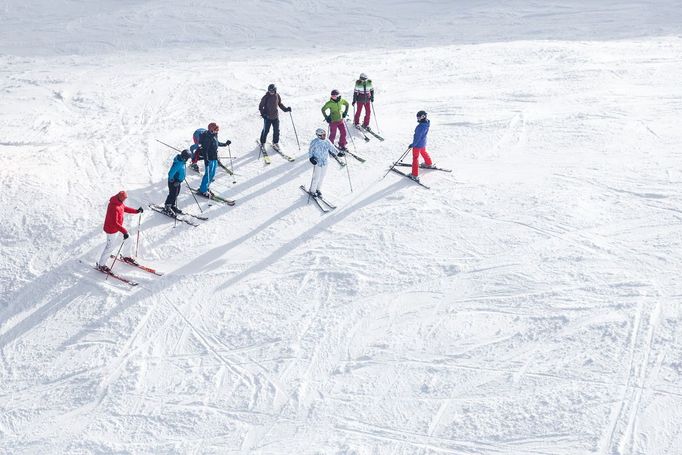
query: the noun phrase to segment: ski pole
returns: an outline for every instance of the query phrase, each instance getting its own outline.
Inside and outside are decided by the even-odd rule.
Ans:
[[[235,184],[236,182],[236,178],[234,174],[234,168],[233,163],[230,146],[228,144],[228,153],[230,160],[230,166],[232,173],[233,178],[233,182],[231,183]]]
[[[348,125],[348,120],[347,118],[343,120],[345,121],[344,126],[346,130],[346,133],[350,138],[354,148],[354,150],[357,154],[357,148],[354,142],[354,140],[352,134],[351,135],[350,130],[347,125]]]
[[[372,100],[371,102],[372,110],[374,115],[375,123],[375,124],[377,128],[377,133],[380,133],[380,131],[377,118],[376,111]]]
[[[410,146],[408,146],[406,150],[403,154],[399,159],[398,161],[394,162],[387,172],[382,178],[382,179],[386,177],[390,171],[394,168],[397,163],[402,161],[402,160],[407,154],[412,147]]]
[[[178,152],[180,152],[182,151],[178,149],[157,139],[156,140],[156,141],[174,150]]]
[[[140,229],[141,219],[142,213],[140,213],[138,219],[138,225],[136,242],[135,255],[136,259],[138,257],[139,247]]]
[[[350,175],[349,168],[347,160],[347,154],[344,154],[344,161],[346,165],[347,172],[349,183],[350,189],[352,193],[353,191],[353,189]]]
[[[293,117],[290,110],[289,112],[291,121],[292,122],[292,126],[294,130],[296,139],[297,141],[298,149],[300,152],[300,144],[295,126],[293,119]]]
[[[313,171],[311,178],[311,182],[308,191],[308,195],[307,204],[309,204],[310,198],[311,197],[312,185],[314,179],[315,173],[315,165],[314,164]]]
[[[113,271],[113,267],[115,266],[116,261],[117,261],[123,246],[125,242],[125,238],[124,238],[117,252],[115,258],[114,256],[114,261],[111,266],[110,271]],[[108,280],[108,278],[109,274],[107,274],[106,280]]]
[[[194,193],[195,192],[192,192],[191,188],[185,178],[184,181],[189,190],[198,206],[201,213],[203,213],[203,211]]]

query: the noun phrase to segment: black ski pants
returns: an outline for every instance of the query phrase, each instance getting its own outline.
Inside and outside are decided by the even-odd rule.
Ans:
[[[169,205],[175,208],[177,199],[181,188],[181,182],[173,180],[169,180],[168,183],[169,194],[165,201],[165,205]]]
[[[264,118],[264,125],[261,133],[260,140],[261,144],[265,144],[271,125],[273,128],[273,143],[278,145],[280,132],[279,127],[279,119],[277,118],[274,119]]]

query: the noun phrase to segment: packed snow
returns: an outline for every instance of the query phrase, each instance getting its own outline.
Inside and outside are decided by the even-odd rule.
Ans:
[[[414,2],[280,1],[229,2],[8,0],[0,10],[0,149],[3,153],[0,240],[0,453],[499,454],[679,454],[682,446],[682,279],[681,225],[682,5],[675,1],[432,1]],[[113,270],[140,283],[136,288],[109,278],[93,269],[106,240],[101,226],[109,197],[124,189],[133,208],[162,203],[167,193],[166,175],[176,152],[157,141],[182,149],[190,146],[194,129],[219,122],[221,140],[229,139],[236,182],[220,168],[211,189],[238,202],[234,207],[198,201],[208,220],[193,228],[149,210],[124,218],[132,237],[124,245],[144,264],[165,272],[158,277],[122,263]],[[364,164],[348,156],[345,169],[331,160],[322,192],[338,208],[324,215],[298,187],[309,184],[312,170],[306,151],[316,128],[325,126],[320,109],[335,87],[349,100],[357,74],[367,72],[377,89],[372,124],[387,140],[365,142],[355,130],[350,149],[368,160]],[[259,159],[255,141],[262,125],[257,106],[269,83],[275,83],[292,116],[280,111],[283,150],[297,159],[290,163],[273,152],[270,166]],[[425,189],[387,169],[407,150],[420,108],[431,118],[428,150],[435,163],[454,172],[419,171]],[[179,197],[180,208],[198,214],[200,209],[185,188]],[[188,183],[198,185],[200,176],[188,170]]]

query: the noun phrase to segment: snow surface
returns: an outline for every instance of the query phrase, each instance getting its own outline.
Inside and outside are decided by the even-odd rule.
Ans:
[[[369,7],[343,1],[230,2],[10,0],[0,10],[0,149],[3,153],[0,238],[0,453],[525,454],[676,454],[682,452],[682,311],[681,169],[682,7],[679,2],[586,1],[372,2]],[[147,211],[142,215],[139,259],[167,273],[159,278],[120,264],[116,270],[141,282],[137,289],[109,280],[79,261],[94,263],[103,247],[102,221],[108,198],[125,187],[131,206],[164,201],[166,172],[175,153],[155,140],[186,148],[195,128],[220,122],[222,139],[231,139],[237,183],[220,170],[212,189],[237,200],[235,207],[201,205],[211,220],[194,229]],[[358,72],[367,72],[377,85],[376,108],[385,143],[353,137],[365,164],[349,159],[348,173],[331,162],[323,190],[339,209],[323,216],[297,187],[311,179],[306,146],[320,122],[319,109],[333,87],[349,97]],[[282,115],[282,145],[298,159],[291,164],[274,155],[270,167],[257,160],[258,100],[273,81],[293,114],[302,147],[299,152],[288,115]],[[427,109],[432,120],[429,150],[436,163],[455,172],[421,171],[430,192],[386,170],[410,142],[416,110]],[[179,206],[197,212],[195,201],[183,191]],[[138,216],[126,216],[126,224],[136,239]]]

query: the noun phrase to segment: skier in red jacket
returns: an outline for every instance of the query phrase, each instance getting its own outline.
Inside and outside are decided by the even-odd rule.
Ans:
[[[107,236],[106,244],[97,265],[100,270],[107,273],[111,271],[106,264],[109,257],[115,246],[114,241],[116,236],[120,231],[123,235],[124,241],[129,237],[128,231],[123,226],[124,213],[143,213],[143,207],[136,209],[126,206],[124,202],[128,194],[124,191],[120,191],[110,198],[104,222],[103,229]],[[135,262],[131,257],[125,257],[126,262]]]

